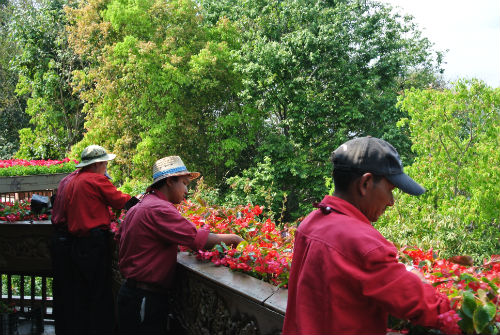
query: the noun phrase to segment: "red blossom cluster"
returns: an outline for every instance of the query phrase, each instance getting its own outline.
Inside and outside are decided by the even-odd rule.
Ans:
[[[65,158],[62,160],[32,160],[16,159],[4,160],[0,160],[0,168],[7,168],[15,166],[45,166],[47,167],[55,165],[67,163],[71,161],[78,163],[78,161],[74,160],[70,160],[69,158]]]
[[[400,249],[400,259],[408,261],[414,266],[419,269],[427,281],[437,288],[439,292],[446,295],[452,303],[453,310],[439,316],[441,327],[441,331],[445,334],[459,334],[463,332],[470,333],[493,333],[499,328],[496,323],[500,321],[500,255],[492,255],[489,259],[485,259],[481,265],[473,266],[471,257],[465,256],[456,256],[449,259],[442,259],[432,250],[424,251],[418,248],[405,247]]]
[[[125,218],[126,212],[125,210],[114,210],[110,207],[109,206],[110,221],[111,219],[110,229],[113,233],[117,234],[120,225],[121,225]]]
[[[440,326],[439,330],[444,334],[452,335],[457,334],[462,334],[462,332],[459,326],[458,327],[458,323],[461,319],[460,317],[455,310],[450,310],[450,311],[443,313],[438,316]]]
[[[31,213],[30,202],[22,200],[18,202],[6,202],[0,203],[0,221],[15,222],[15,221],[44,220],[48,220],[48,215],[46,214],[35,215]]]
[[[276,285],[283,286],[287,285],[292,256],[292,245],[295,228],[285,226],[280,229],[268,218],[262,217],[262,207],[248,205],[234,208],[210,207],[204,207],[187,200],[179,206],[179,211],[199,228],[207,229],[214,233],[232,233],[242,236],[245,240],[235,249],[231,249],[224,246],[218,246],[210,251],[197,251],[197,257],[204,260],[208,260],[217,265],[227,266],[234,270],[245,272],[259,279],[263,279]]]

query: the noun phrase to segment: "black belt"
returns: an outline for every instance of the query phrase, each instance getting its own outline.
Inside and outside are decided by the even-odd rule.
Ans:
[[[148,283],[135,280],[136,279],[126,279],[125,282],[125,286],[129,287],[130,288],[135,288],[151,292],[157,293],[166,294],[168,290],[165,288],[157,284]]]

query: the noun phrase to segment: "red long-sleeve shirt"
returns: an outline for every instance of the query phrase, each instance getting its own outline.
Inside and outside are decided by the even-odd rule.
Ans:
[[[65,188],[68,183],[72,180],[75,175],[79,173],[79,168],[67,176],[65,177],[59,182],[54,202],[51,213],[51,220],[52,224],[57,225],[63,225],[67,223],[66,213],[64,205],[65,193]]]
[[[106,176],[92,172],[85,171],[81,171],[69,181],[64,190],[64,204],[69,232],[76,235],[85,235],[90,229],[102,226],[110,226],[110,215],[108,207],[119,209],[123,208],[125,204],[132,196],[120,192],[111,182]]]
[[[177,245],[189,246],[192,250],[198,250],[203,248],[208,238],[209,230],[197,229],[193,223],[183,217],[170,201],[159,191],[153,191],[153,193],[145,195],[142,200],[128,211],[124,222],[119,228],[119,269],[123,276],[127,278],[158,285],[168,288],[172,283],[177,260]]]
[[[426,326],[438,327],[438,315],[450,309],[449,300],[437,294],[431,285],[422,283],[418,276],[406,270],[405,266],[397,261],[397,249],[380,234],[363,214],[351,204],[337,197],[326,196],[321,203],[333,209],[327,216],[319,210],[313,211],[300,225],[296,234],[292,264],[289,282],[287,307],[284,324],[283,334],[386,334],[388,314]]]

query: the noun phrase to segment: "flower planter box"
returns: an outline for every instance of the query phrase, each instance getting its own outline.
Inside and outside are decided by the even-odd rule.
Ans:
[[[31,175],[23,176],[16,176],[0,177],[0,193],[13,193],[24,192],[37,191],[52,190],[56,189],[61,179],[68,175],[68,173],[62,173],[58,174]]]
[[[44,276],[51,276],[52,268],[49,249],[49,245],[53,232],[53,227],[48,219],[43,221],[33,221],[33,223],[28,221],[6,222],[0,222],[0,273],[11,273]]]
[[[174,301],[178,320],[189,334],[280,334],[283,324],[287,300],[287,290],[279,288],[242,273],[232,271],[225,267],[217,267],[210,263],[199,262],[195,257],[181,251],[178,255],[177,276]]]

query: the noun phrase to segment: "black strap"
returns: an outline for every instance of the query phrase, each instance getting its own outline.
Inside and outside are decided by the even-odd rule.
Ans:
[[[138,203],[139,203],[139,199],[134,196],[135,197],[132,197],[125,203],[124,208],[126,210],[128,210],[134,206]]]

